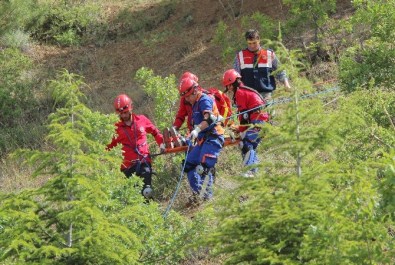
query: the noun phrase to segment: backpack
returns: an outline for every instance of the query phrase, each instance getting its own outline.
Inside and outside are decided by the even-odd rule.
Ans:
[[[229,118],[232,114],[232,106],[230,98],[224,93],[221,91],[215,88],[209,88],[207,90],[210,95],[214,96],[215,102],[217,106],[220,115],[224,118],[224,122],[223,122],[225,126],[229,122]]]

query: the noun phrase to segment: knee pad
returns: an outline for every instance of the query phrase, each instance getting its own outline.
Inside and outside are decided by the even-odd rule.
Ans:
[[[142,195],[147,199],[149,199],[153,197],[153,190],[150,185],[146,185],[143,189],[142,191]]]
[[[184,166],[184,162],[185,164],[184,171],[186,173],[190,172],[191,170],[195,169],[196,165],[188,162],[187,161],[186,164],[184,159],[182,162],[182,166]]]
[[[244,142],[241,149],[243,155],[244,155],[251,150],[255,149],[254,148],[252,144],[248,142]]]
[[[200,175],[206,175],[210,173],[213,175],[215,174],[215,170],[214,166],[213,168],[206,167],[208,166],[204,163],[202,164],[200,164],[196,166],[196,173],[198,173]]]

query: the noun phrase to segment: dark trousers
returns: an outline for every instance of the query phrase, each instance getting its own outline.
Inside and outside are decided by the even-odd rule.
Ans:
[[[150,186],[152,187],[151,183],[152,179],[152,168],[150,163],[144,162],[137,162],[130,167],[122,171],[125,175],[128,179],[129,178],[134,174],[135,174],[141,178],[142,178],[144,184],[143,189],[143,191],[145,187]]]

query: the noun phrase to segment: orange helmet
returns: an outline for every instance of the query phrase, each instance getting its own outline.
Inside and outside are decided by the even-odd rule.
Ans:
[[[125,94],[121,94],[116,97],[114,101],[114,107],[117,113],[122,113],[129,112],[131,109],[132,111],[132,100]]]
[[[184,79],[185,78],[189,78],[197,82],[198,82],[198,77],[194,74],[190,72],[186,71],[188,72],[184,72],[181,76],[180,80]]]
[[[223,84],[225,87],[229,85],[234,83],[235,82],[237,78],[241,78],[241,75],[234,69],[230,69],[226,71],[223,76]]]
[[[193,93],[198,86],[198,83],[194,80],[190,78],[185,78],[181,80],[179,86],[179,93],[181,97],[184,96],[188,96]]]

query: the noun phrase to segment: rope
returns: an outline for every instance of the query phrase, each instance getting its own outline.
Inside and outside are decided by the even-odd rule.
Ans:
[[[188,155],[190,147],[190,145],[188,145],[188,147],[186,151],[186,154],[179,179],[174,193],[163,215],[164,219],[166,219],[169,212],[171,208],[178,193],[179,189],[181,185],[184,174],[184,171],[187,160]]]
[[[263,104],[258,106],[239,113],[234,114],[224,119],[229,119],[233,117],[237,117],[239,115],[243,115],[241,114],[247,113],[254,110],[271,106],[286,103],[288,103],[294,100],[293,99],[292,97],[288,98],[285,98],[277,100],[274,100],[268,103]],[[301,96],[300,98],[303,99],[314,97],[321,94],[324,94],[332,92],[339,90],[339,87],[334,87],[329,89],[314,93]]]
[[[188,144],[188,146],[185,158],[177,185],[172,197],[163,215],[163,218],[166,219],[176,198],[181,185],[184,174],[184,171],[189,151],[190,147]],[[226,119],[246,113],[259,108],[270,106],[279,104],[291,102],[294,98],[283,98],[285,99],[275,100],[269,103],[267,103],[245,111],[240,113],[235,114],[228,117]],[[335,87],[323,91],[305,95],[300,97],[303,99],[318,96],[316,95],[324,94],[339,90],[339,87]],[[154,154],[157,155],[162,155],[160,154]]]

